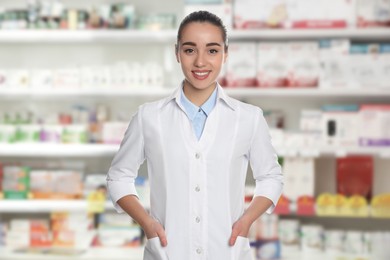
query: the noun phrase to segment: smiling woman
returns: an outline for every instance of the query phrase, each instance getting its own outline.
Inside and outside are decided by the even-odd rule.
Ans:
[[[194,22],[186,25],[181,31],[181,35],[176,47],[176,53],[177,61],[180,63],[185,79],[183,88],[184,92],[191,102],[198,106],[202,105],[204,103],[214,90],[216,86],[216,80],[221,71],[222,67],[226,60],[227,56],[227,47],[224,42],[223,35],[220,28],[208,22]]]
[[[250,227],[255,220],[265,212],[272,212],[280,196],[283,184],[281,170],[275,151],[271,144],[267,125],[260,108],[230,98],[216,81],[227,58],[228,50],[226,30],[220,19],[215,15],[205,11],[190,13],[182,22],[179,28],[176,47],[176,57],[182,68],[184,80],[171,96],[155,102],[142,105],[131,120],[119,150],[115,156],[107,176],[108,189],[117,212],[125,212],[141,225],[148,239],[145,246],[144,260],[172,260],[195,259],[252,260],[252,254],[247,236]],[[151,192],[150,213],[145,210],[138,200],[134,184],[140,166],[146,159]],[[245,211],[244,192],[247,170],[249,162],[256,182],[253,201]]]

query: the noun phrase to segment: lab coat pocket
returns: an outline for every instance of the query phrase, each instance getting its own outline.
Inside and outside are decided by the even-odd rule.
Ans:
[[[163,247],[161,245],[159,237],[155,237],[148,240],[147,241],[145,246],[144,255],[144,260],[169,260],[166,251],[167,250]]]
[[[233,260],[253,260],[249,240],[248,238],[240,236],[238,236],[236,240],[235,244],[233,247]]]

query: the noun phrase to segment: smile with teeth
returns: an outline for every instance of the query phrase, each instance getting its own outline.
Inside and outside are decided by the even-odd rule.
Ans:
[[[195,77],[195,78],[199,79],[203,79],[207,78],[211,71],[192,71],[192,72]]]

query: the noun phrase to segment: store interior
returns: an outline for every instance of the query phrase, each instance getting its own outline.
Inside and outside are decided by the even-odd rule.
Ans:
[[[106,174],[134,112],[141,104],[166,97],[179,87],[183,78],[174,50],[179,23],[186,14],[196,10],[207,10],[218,15],[226,25],[229,41],[229,57],[218,80],[229,96],[263,109],[284,176],[283,194],[273,214],[260,217],[252,226],[249,236],[254,259],[390,260],[390,155],[390,0],[316,0],[172,0],[162,1],[122,0],[1,0],[0,5],[0,259],[117,259],[142,260],[145,239],[142,230],[128,215],[116,213],[106,191]],[[149,191],[146,165],[141,166],[136,184],[140,199],[147,210],[149,206]],[[245,202],[251,201],[255,184],[249,168],[247,177]]]

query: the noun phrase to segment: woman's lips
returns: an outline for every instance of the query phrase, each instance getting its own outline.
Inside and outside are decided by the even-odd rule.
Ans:
[[[209,75],[211,71],[192,71],[192,73],[194,77],[195,78],[199,80],[203,80],[207,78]]]

